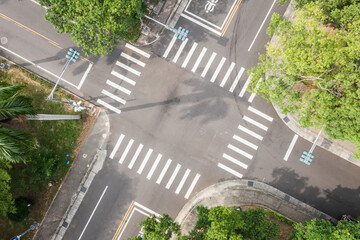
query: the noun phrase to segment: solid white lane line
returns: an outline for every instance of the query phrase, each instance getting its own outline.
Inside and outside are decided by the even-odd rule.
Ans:
[[[131,139],[125,149],[125,150],[122,155],[119,161],[119,162],[121,165],[124,161],[134,141],[135,140]]]
[[[158,154],[158,155],[153,165],[146,178],[147,178],[149,181],[152,176],[162,157],[162,154]]]
[[[195,50],[198,44],[195,42],[194,43],[191,48],[188,54],[181,67],[184,68],[186,67]]]
[[[259,149],[258,148],[258,146],[240,137],[236,135],[233,135],[233,139],[234,139],[246,145],[255,150]]]
[[[204,69],[201,75],[201,77],[202,77],[204,78],[211,65],[215,58],[217,54],[218,53],[213,52],[210,58],[209,59],[209,60]]]
[[[229,145],[227,147],[232,150],[249,159],[252,159],[253,157],[252,155],[236,147],[231,144],[227,144]]]
[[[283,160],[287,161],[289,157],[296,142],[298,138],[298,136],[299,135],[295,134],[286,153],[283,159]]]
[[[111,93],[106,90],[103,89],[101,93],[119,102],[124,105],[126,104],[126,100],[123,99]]]
[[[191,184],[186,193],[185,198],[188,199],[196,184],[200,177],[200,174],[196,174],[196,175],[193,180]]]
[[[181,165],[179,164],[178,163],[173,173],[168,182],[166,186],[166,189],[169,189],[171,186],[174,180],[180,169]]]
[[[143,147],[143,144],[139,144],[139,145],[131,161],[128,166],[129,169],[133,169],[132,168],[138,157]]]
[[[118,114],[122,113],[120,112],[122,111],[118,109],[107,103],[100,99],[97,99],[97,103],[98,103],[111,110],[117,113]]]
[[[251,93],[251,95],[248,100],[249,103],[253,103],[252,102],[256,94],[254,93],[255,92]],[[257,92],[257,91],[262,80],[262,79],[261,77],[255,87],[254,91]]]
[[[250,83],[252,75],[250,75],[247,79],[239,95],[240,98],[241,96],[241,99],[244,95]]]
[[[264,129],[262,130],[267,131],[268,129],[269,128],[264,125],[254,120],[253,119],[246,116],[243,116],[243,119],[248,122],[260,128],[260,129]]]
[[[215,33],[220,36],[221,36],[221,32],[218,31],[199,21],[183,13],[182,12],[181,17],[183,17],[189,20],[190,21],[191,21],[200,26],[208,30],[213,32],[214,33]]]
[[[113,82],[109,80],[107,80],[106,83],[111,86],[125,93],[126,94],[130,95],[131,93],[131,91],[117,84],[116,84]]]
[[[126,77],[119,73],[113,70],[112,70],[111,74],[132,85],[135,86],[136,82],[132,80],[127,77]]]
[[[135,47],[134,46],[127,43],[126,42],[125,47],[126,47],[134,51],[135,52],[136,52],[147,58],[150,58],[150,54],[147,53]]]
[[[223,57],[220,62],[213,75],[210,81],[211,82],[215,82],[216,79],[222,67],[225,62],[226,58],[224,57]]]
[[[196,71],[199,65],[207,50],[206,46],[205,48],[204,46],[203,48],[194,65],[191,71],[194,72]]]
[[[274,1],[269,10],[262,23],[259,29],[258,30],[258,31],[255,36],[249,48],[248,47],[248,51],[250,51],[257,37],[263,26],[271,11],[276,1],[277,0],[274,0]]]
[[[82,78],[78,86],[77,87],[78,90],[80,90],[85,80],[93,65],[94,64],[89,64],[89,65]]]
[[[265,114],[258,110],[250,106],[249,105],[248,110],[256,114],[261,117],[262,117],[267,120],[271,122],[273,121],[273,118],[269,116],[266,114]]]
[[[156,182],[158,184],[160,184],[162,180],[170,165],[172,161],[171,159],[168,159],[159,176]]]
[[[143,62],[123,52],[122,51],[121,56],[130,61],[136,64],[137,64],[142,67],[145,67],[146,64]]]
[[[243,175],[232,169],[220,163],[219,162],[217,166],[230,173],[240,178],[244,177],[243,176]]]
[[[139,168],[137,172],[139,174],[141,174],[143,170],[151,155],[153,151],[153,149],[149,149],[144,159]]]
[[[104,195],[108,188],[108,186],[106,186],[103,192],[96,205],[89,218],[85,226],[78,239],[79,240],[81,239],[88,225],[94,214],[96,210]]]
[[[172,48],[177,38],[175,35],[175,33],[167,48],[163,55],[163,58],[167,58],[169,53],[170,53],[170,51]]]
[[[116,65],[138,76],[142,75],[140,74],[142,73],[138,71],[118,61],[117,60]]]
[[[181,190],[185,182],[191,171],[190,169],[187,169],[178,186],[176,189],[175,194],[179,194],[179,193]]]
[[[242,66],[234,81],[230,89],[228,90],[231,92],[233,92],[240,79],[242,75],[245,70]]]
[[[182,52],[184,48],[188,41],[188,38],[186,38],[186,40],[182,42],[173,60],[171,61],[175,63],[176,63]]]
[[[123,140],[125,136],[122,134],[121,134],[115,145],[115,146],[111,153],[109,157],[110,159],[114,159],[113,158],[118,150],[119,147]]]
[[[223,79],[220,85],[220,87],[224,87],[224,86],[230,75],[232,71],[235,66],[235,64],[236,63],[232,62]]]
[[[223,156],[224,158],[232,162],[241,167],[245,169],[247,169],[248,166],[245,164],[230,156],[224,153]]]
[[[240,125],[239,124],[238,129],[260,140],[261,142],[263,138],[263,137],[256,133]]]

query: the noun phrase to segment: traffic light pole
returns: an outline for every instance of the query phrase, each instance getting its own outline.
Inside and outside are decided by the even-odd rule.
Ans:
[[[314,142],[307,155],[305,159],[305,162],[309,160],[308,159],[310,155],[310,153],[311,155],[316,146],[316,144],[320,136],[320,135],[322,132],[325,126],[326,125],[323,125],[317,136],[314,141]]]
[[[68,66],[71,60],[72,59],[68,59],[65,65],[64,66],[62,71],[55,85],[47,99],[48,100],[53,100],[53,95],[60,81]],[[75,55],[75,52],[74,53]]]

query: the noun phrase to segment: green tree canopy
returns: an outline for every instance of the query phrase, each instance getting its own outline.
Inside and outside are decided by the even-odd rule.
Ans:
[[[136,39],[139,33],[140,22],[139,18],[144,15],[145,11],[143,0],[53,0],[40,0],[40,4],[47,7],[45,18],[52,23],[59,33],[70,33],[72,39],[77,45],[82,47],[82,49],[87,55],[91,53],[95,55],[102,55],[110,53],[119,40],[131,41]]]
[[[10,167],[8,163],[5,162],[0,160],[0,216],[4,216],[8,213],[14,213],[15,209],[13,205],[14,203],[12,196],[10,192],[10,188],[9,184],[11,179],[7,171]]]
[[[350,141],[357,144],[359,151],[360,149],[360,34],[359,28],[360,24],[359,4],[350,4],[356,1],[310,1],[294,12],[294,18],[290,20],[284,20],[280,15],[274,14],[267,32],[270,36],[276,35],[275,39],[266,45],[266,54],[260,56],[260,63],[248,73],[252,75],[252,82],[251,87],[254,92],[261,93],[263,97],[279,106],[284,113],[296,114],[302,127],[313,126],[319,128],[325,124],[325,131],[331,138]],[[350,5],[337,8],[336,2],[349,2]],[[328,2],[328,8],[321,7]],[[341,28],[336,28],[335,24],[340,24]]]

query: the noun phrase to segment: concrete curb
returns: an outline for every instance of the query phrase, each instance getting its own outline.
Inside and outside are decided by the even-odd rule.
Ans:
[[[177,222],[181,225],[182,234],[188,234],[193,228],[197,220],[196,205],[203,205],[208,207],[223,206],[233,207],[255,205],[271,210],[278,213],[295,222],[302,222],[307,221],[313,218],[329,218],[336,222],[335,219],[320,211],[298,200],[271,186],[261,182],[251,180],[239,179],[221,182],[210,186],[198,193],[184,205],[175,220]]]

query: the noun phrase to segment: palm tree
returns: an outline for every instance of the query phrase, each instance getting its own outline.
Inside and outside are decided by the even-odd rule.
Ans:
[[[10,85],[4,82],[0,82],[0,159],[2,159],[12,163],[26,162],[28,154],[35,146],[34,138],[32,135],[16,130],[10,128],[6,126],[1,122],[17,117],[28,114],[32,115],[36,113],[35,108],[31,104],[31,99],[26,97],[19,94],[19,91],[25,86],[14,85]]]

